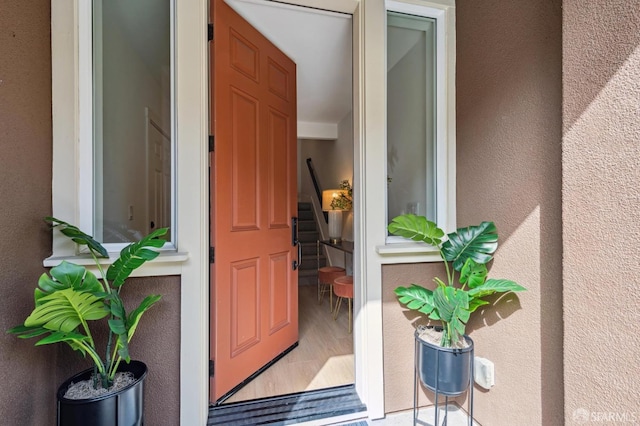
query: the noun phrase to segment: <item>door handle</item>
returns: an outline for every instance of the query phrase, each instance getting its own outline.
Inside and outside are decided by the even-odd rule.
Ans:
[[[294,271],[298,269],[302,262],[302,253],[301,244],[298,238],[298,217],[291,217],[291,224],[292,236],[291,240],[293,246],[297,246],[298,255],[297,260],[293,260],[292,264],[292,268]]]
[[[301,248],[302,244],[298,242],[297,247],[298,254],[298,258],[297,260],[293,260],[292,264],[292,268],[294,271],[298,269],[301,265],[302,261],[302,250]]]
[[[291,239],[293,247],[294,246],[298,245],[299,242],[298,237],[298,218],[296,217],[292,217],[291,220],[291,230],[292,234]]]

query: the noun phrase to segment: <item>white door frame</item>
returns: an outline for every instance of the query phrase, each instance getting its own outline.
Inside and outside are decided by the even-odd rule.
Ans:
[[[379,195],[379,188],[385,188],[386,180],[380,170],[384,166],[386,125],[384,120],[386,107],[384,90],[385,68],[384,34],[385,8],[383,0],[286,0],[287,3],[314,7],[353,14],[354,115],[354,211],[359,212],[354,218],[354,227],[360,231],[356,235],[354,265],[355,299],[358,303],[354,307],[354,342],[356,390],[367,407],[370,419],[384,417],[382,329],[381,264],[374,247],[385,244],[385,199]],[[204,138],[200,136],[201,146],[186,147],[186,143],[178,145],[178,168],[199,165],[197,180],[192,187],[200,194],[200,203],[187,215],[179,215],[179,233],[191,241],[190,246],[199,245],[199,253],[183,265],[181,301],[180,414],[181,424],[206,424],[208,412],[208,326],[209,322],[207,256],[208,251],[207,230],[208,207],[206,193],[208,186],[207,161],[208,155],[204,147]],[[178,94],[185,92],[189,96],[177,100],[178,136],[191,123],[204,130],[208,119],[207,79],[208,61],[208,48],[204,31],[207,15],[207,0],[200,0],[197,8],[190,2],[177,2],[177,38],[176,49]],[[183,201],[193,206],[193,197],[178,190],[178,206]],[[179,173],[178,179],[190,179]],[[184,251],[181,238],[179,250]],[[201,21],[203,27],[194,24]],[[195,221],[194,212],[199,216]]]

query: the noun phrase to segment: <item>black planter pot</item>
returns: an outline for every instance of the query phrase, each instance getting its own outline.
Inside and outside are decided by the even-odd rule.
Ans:
[[[78,374],[65,381],[57,390],[57,426],[136,426],[144,424],[144,382],[147,372],[147,368],[145,364],[139,361],[132,361],[128,364],[123,361],[117,371],[133,373],[137,381],[118,391],[93,398],[81,399],[68,399],[63,397],[70,384],[89,379],[93,373],[93,369],[89,369]]]
[[[469,387],[472,372],[473,352],[473,341],[466,335],[463,336],[470,346],[464,349],[444,348],[424,341],[419,338],[419,329],[415,331],[416,348],[416,360],[419,377],[424,386],[434,392],[447,396],[457,396],[463,393]]]

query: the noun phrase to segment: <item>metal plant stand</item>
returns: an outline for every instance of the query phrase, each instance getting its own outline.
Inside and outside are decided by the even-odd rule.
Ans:
[[[435,413],[434,426],[440,426],[439,419],[438,401],[440,394],[445,395],[445,415],[443,425],[448,425],[448,400],[449,396],[458,396],[439,391],[439,358],[440,352],[437,352],[436,359],[436,366],[435,370],[436,374],[435,381]],[[415,349],[414,356],[414,388],[413,411],[413,425],[417,425],[418,395],[418,389],[420,378],[418,372],[418,357],[419,343],[416,336],[414,340]],[[469,420],[468,425],[473,426],[473,410],[474,356],[474,346],[471,349],[471,360],[469,368],[470,372],[469,386],[468,389],[467,396],[469,415]]]

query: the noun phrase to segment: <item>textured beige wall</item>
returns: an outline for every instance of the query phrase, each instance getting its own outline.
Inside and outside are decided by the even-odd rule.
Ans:
[[[5,330],[20,323],[32,309],[33,297],[33,284],[44,270],[41,262],[51,251],[51,241],[41,218],[51,212],[51,78],[50,36],[50,2],[41,0],[32,2],[0,1],[0,293],[0,381],[3,390],[0,394],[0,423],[15,425],[52,425],[55,413],[54,396],[56,385],[53,379],[55,348],[34,348],[32,344],[6,334]]]
[[[33,308],[33,291],[39,275],[43,273],[42,260],[51,254],[51,235],[41,218],[51,214],[51,76],[50,1],[0,1],[0,288],[0,381],[2,388],[0,395],[1,425],[49,425],[55,423],[55,393],[58,385],[70,375],[90,365],[64,346],[33,347],[34,340],[21,340],[3,331],[22,322]],[[146,423],[154,425],[175,425],[179,423],[180,282],[178,277],[135,279],[124,290],[137,301],[150,292],[162,294],[164,299],[144,316],[132,347],[134,357],[146,361],[150,370],[146,384]]]
[[[468,330],[476,345],[476,354],[495,362],[496,384],[489,392],[476,387],[474,413],[477,420],[484,425],[562,424],[563,408],[562,377],[562,337],[561,142],[561,2],[545,0],[525,2],[506,0],[457,0],[457,202],[459,226],[476,224],[483,220],[493,220],[498,228],[501,246],[491,267],[491,276],[514,279],[529,289],[518,298],[510,296],[472,318]],[[428,283],[439,265],[394,265],[383,268],[385,371],[385,407],[388,412],[411,407],[411,373],[412,353],[411,329],[392,293],[394,286],[411,282]]]
[[[640,422],[640,338],[636,330],[640,322],[640,242],[640,188],[640,0],[616,0],[600,1],[564,0],[563,5],[563,140],[564,344],[565,424],[580,424],[580,420],[609,418],[608,424],[625,419],[627,424]]]

